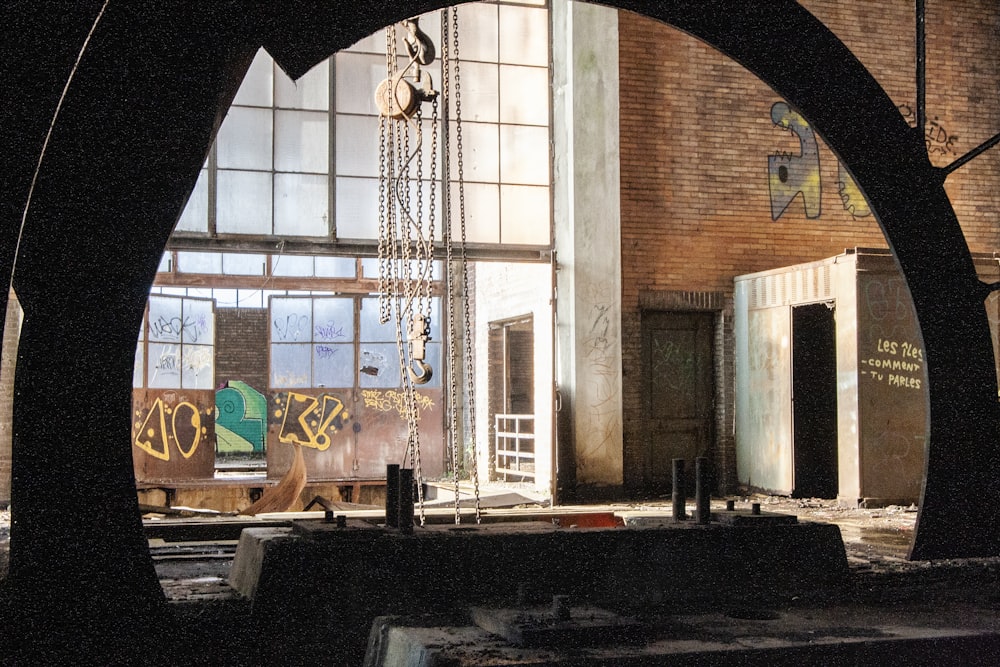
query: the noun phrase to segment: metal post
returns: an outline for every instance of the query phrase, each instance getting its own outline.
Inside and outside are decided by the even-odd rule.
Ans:
[[[398,526],[401,533],[410,534],[413,532],[414,520],[413,483],[414,485],[413,469],[409,468],[400,468],[398,478],[399,483],[398,494]]]
[[[400,466],[397,464],[387,464],[386,469],[386,499],[385,522],[386,527],[396,528],[399,524],[399,498]]]
[[[708,457],[697,457],[695,464],[695,488],[696,520],[698,524],[709,524],[711,515],[710,508],[710,503],[711,493],[709,488],[710,466]]]
[[[685,465],[683,459],[672,459],[673,486],[672,502],[673,508],[673,516],[674,520],[682,520],[686,519],[686,492],[684,486],[684,469]]]

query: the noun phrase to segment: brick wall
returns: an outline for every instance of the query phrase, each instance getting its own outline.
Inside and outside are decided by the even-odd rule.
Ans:
[[[216,312],[216,386],[221,385],[230,380],[239,380],[245,382],[262,393],[266,393],[268,384],[268,313],[266,309],[228,308],[218,308]]]
[[[620,40],[623,392],[625,485],[641,476],[640,313],[649,295],[718,292],[731,304],[734,276],[828,257],[854,246],[886,247],[885,240],[862,198],[844,187],[837,159],[817,136],[821,196],[809,216],[800,194],[773,220],[768,156],[801,153],[799,136],[772,123],[772,107],[780,97],[736,63],[688,35],[635,14],[619,13]],[[943,167],[1000,131],[1000,105],[991,99],[1000,83],[1000,50],[994,48],[1000,17],[994,2],[979,0],[927,3],[927,139],[932,162]],[[802,4],[828,25],[870,70],[904,114],[911,114],[916,94],[913,2],[902,0],[881,3],[805,0]],[[1000,201],[995,174],[1000,172],[999,147],[954,172],[945,184],[973,251],[987,252],[998,248]],[[732,479],[732,355],[731,306],[717,310],[716,399],[724,401],[716,416],[716,461],[723,481]]]

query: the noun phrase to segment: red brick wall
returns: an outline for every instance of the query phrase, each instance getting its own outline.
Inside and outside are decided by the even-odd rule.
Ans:
[[[260,392],[266,394],[268,385],[268,311],[264,309],[254,309],[218,308],[216,312],[216,386],[221,385],[230,380],[237,380],[245,382]]]
[[[827,257],[854,246],[886,246],[873,215],[854,215],[841,204],[837,159],[818,137],[822,203],[818,217],[809,220],[800,194],[777,220],[772,220],[768,176],[768,156],[782,152],[799,154],[799,137],[772,124],[770,107],[781,98],[741,66],[688,35],[635,14],[619,12],[620,65],[623,370],[624,463],[626,487],[639,476],[641,433],[640,302],[671,302],[671,292],[721,292],[730,304],[734,276]],[[1000,13],[992,0],[929,1],[926,22],[928,145],[934,165],[945,166],[1000,130],[1000,105],[994,100],[1000,77],[1000,51],[996,47]],[[908,0],[881,3],[805,0],[803,4],[848,45],[905,113],[915,102],[914,4]],[[998,248],[1000,147],[949,175],[946,186],[973,251],[988,252]],[[716,463],[726,469],[732,465],[732,327],[717,348],[717,399],[723,399],[716,422]],[[856,200],[855,214],[865,213],[865,204]],[[731,479],[731,472],[722,469],[721,480]]]

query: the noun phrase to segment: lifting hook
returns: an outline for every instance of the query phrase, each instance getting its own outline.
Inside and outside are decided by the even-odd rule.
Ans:
[[[433,375],[433,370],[431,366],[423,360],[415,359],[407,370],[410,378],[413,383],[417,385],[423,385],[430,381]],[[414,368],[414,367],[419,368],[419,373]]]

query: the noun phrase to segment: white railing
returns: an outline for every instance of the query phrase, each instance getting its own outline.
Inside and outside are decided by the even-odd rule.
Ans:
[[[495,414],[495,472],[503,477],[506,482],[508,475],[515,475],[525,478],[535,478],[535,450],[534,415],[522,414]]]

